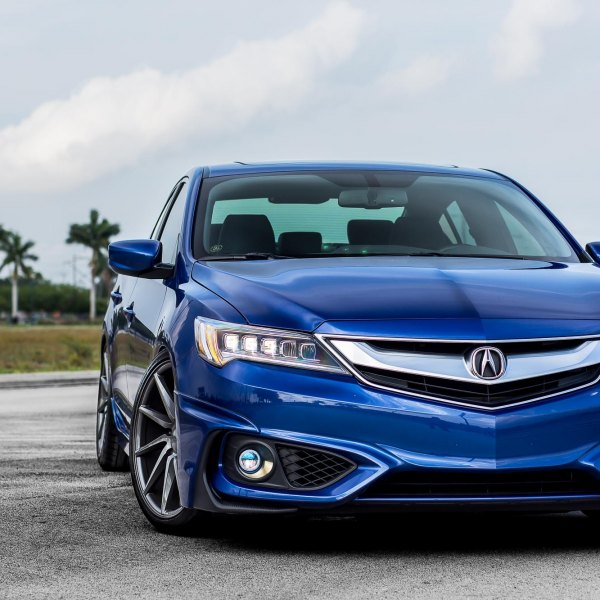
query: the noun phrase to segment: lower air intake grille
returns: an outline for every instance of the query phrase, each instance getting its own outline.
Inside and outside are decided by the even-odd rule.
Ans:
[[[367,489],[362,498],[384,498],[389,499],[416,498],[448,498],[465,497],[474,498],[530,496],[575,495],[600,495],[600,482],[587,472],[575,470],[541,470],[539,471],[460,471],[456,472],[400,471],[386,475]]]
[[[320,488],[330,484],[348,474],[355,468],[355,464],[341,456],[304,447],[290,446],[277,446],[278,454],[287,479],[291,486],[298,488],[309,489]]]

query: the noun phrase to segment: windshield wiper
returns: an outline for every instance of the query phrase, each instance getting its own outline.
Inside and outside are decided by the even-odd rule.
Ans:
[[[222,255],[206,256],[198,259],[204,261],[224,261],[247,260],[265,260],[288,259],[295,258],[295,257],[264,252],[250,252],[245,254],[233,255]]]
[[[476,258],[502,259],[519,260],[533,260],[526,257],[517,255],[506,255],[484,254],[469,253],[459,254],[455,254],[435,252],[425,252],[423,253],[413,253],[406,255],[409,256],[444,257]]]
[[[497,258],[501,259],[524,260],[545,260],[543,259],[534,259],[522,256],[514,255],[500,255],[484,254],[468,253],[460,254],[456,253],[454,254],[431,251],[427,251],[423,252],[399,253],[359,253],[329,254],[319,255],[325,257],[375,257],[379,256],[402,257],[449,257],[472,258],[488,258],[493,259]]]
[[[396,253],[343,253],[323,254],[318,256],[321,257],[327,258],[334,257],[379,257],[383,256],[394,257],[456,257],[467,258],[471,257],[476,258],[497,258],[508,259],[531,260],[526,257],[511,255],[470,254],[453,254],[431,251],[424,251],[426,252]]]

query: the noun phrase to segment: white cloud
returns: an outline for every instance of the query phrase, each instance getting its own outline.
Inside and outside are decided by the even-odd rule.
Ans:
[[[319,77],[351,56],[358,43],[365,19],[363,12],[342,0],[330,5],[317,19],[300,29],[277,39],[240,43],[228,54],[206,66],[183,72],[166,74],[150,68],[119,77],[98,77],[90,80],[77,92],[67,99],[44,103],[18,124],[0,130],[0,191],[41,191],[66,189],[135,163],[150,154],[187,139],[203,139],[219,133],[235,131],[261,115],[291,111],[309,95]]]
[[[542,57],[544,52],[543,39],[544,30],[561,27],[577,20],[581,13],[578,0],[513,0],[511,8],[504,21],[500,31],[492,41],[492,50],[496,57],[496,75],[498,79],[507,81],[524,77],[534,71]]]
[[[425,55],[417,58],[406,67],[396,71],[388,73],[380,80],[381,93],[392,97],[405,94],[421,94],[441,85],[447,80],[455,61],[453,56]]]

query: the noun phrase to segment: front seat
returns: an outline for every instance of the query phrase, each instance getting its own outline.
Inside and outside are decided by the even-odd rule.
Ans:
[[[224,220],[219,237],[220,253],[225,254],[242,254],[254,252],[274,253],[276,248],[274,232],[269,219],[264,215],[240,214],[242,215],[228,215]]]
[[[317,254],[322,252],[322,235],[318,232],[285,232],[279,235],[279,252],[284,255],[299,256],[309,254]]]
[[[447,246],[452,245],[451,241],[442,229],[439,223],[426,214],[416,214],[399,217],[394,223],[390,239],[390,244],[406,246],[435,251],[439,250]]]
[[[347,227],[347,232],[349,244],[356,245],[387,245],[393,225],[392,221],[386,220],[355,219],[349,221]]]

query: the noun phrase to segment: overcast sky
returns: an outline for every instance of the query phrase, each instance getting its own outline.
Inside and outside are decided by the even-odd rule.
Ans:
[[[71,281],[71,256],[87,256],[87,250],[64,244],[70,223],[85,221],[92,207],[122,226],[122,237],[146,237],[173,183],[192,166],[237,160],[356,159],[437,163],[491,168],[511,174],[543,199],[583,243],[600,238],[600,201],[597,191],[600,139],[600,3],[595,0],[397,0],[297,1],[277,0],[202,2],[195,0],[85,0],[0,0],[0,224],[36,241],[41,274],[55,281]]]

